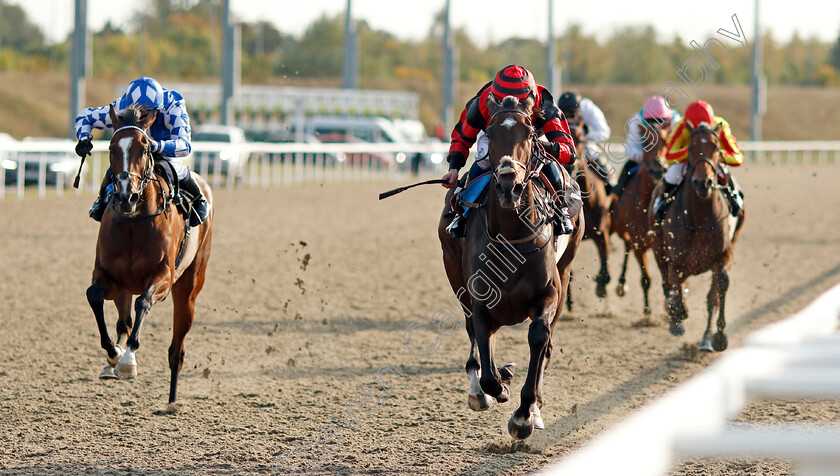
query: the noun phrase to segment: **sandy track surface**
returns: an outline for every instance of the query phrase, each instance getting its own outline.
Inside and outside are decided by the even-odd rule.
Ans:
[[[641,305],[636,264],[630,263],[630,295],[621,299],[613,293],[619,269],[618,241],[613,239],[610,296],[598,301],[591,277],[597,269],[594,244],[584,241],[575,264],[577,309],[556,326],[554,358],[545,378],[545,428],[523,443],[513,445],[504,428],[518,400],[528,356],[527,324],[501,330],[498,337],[498,360],[520,364],[509,402],[476,414],[467,408],[467,333],[438,331],[431,322],[437,310],[453,307],[435,231],[444,189],[426,186],[378,203],[377,193],[406,182],[327,184],[216,192],[217,217],[207,283],[198,300],[195,325],[186,340],[186,359],[179,390],[180,412],[167,412],[168,374],[166,353],[171,335],[171,301],[158,304],[145,324],[137,357],[139,376],[133,381],[100,381],[97,377],[106,360],[84,295],[92,268],[97,225],[86,216],[91,196],[0,202],[0,470],[6,474],[231,474],[285,472],[296,465],[323,474],[525,474],[547,464],[705,367],[716,355],[693,356],[682,348],[698,343],[704,327],[708,275],[689,279],[687,335],[677,339],[667,333],[658,271],[653,274],[654,327],[639,327]],[[735,256],[727,305],[730,345],[737,346],[748,332],[802,307],[840,278],[840,224],[820,210],[836,208],[840,166],[747,166],[735,171],[747,195],[747,220]],[[838,419],[840,408],[830,402],[754,404],[743,419]],[[675,474],[788,474],[786,462],[689,462],[676,467]],[[418,356],[404,345],[406,330],[419,323],[410,333],[416,348],[437,350]],[[108,303],[105,309],[112,329],[117,311]]]

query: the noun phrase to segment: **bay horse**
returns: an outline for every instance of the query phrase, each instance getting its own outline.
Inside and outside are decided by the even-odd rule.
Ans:
[[[109,145],[111,170],[114,177],[114,191],[100,225],[91,285],[85,293],[95,316],[101,339],[101,346],[107,353],[107,365],[99,378],[112,378],[131,379],[137,376],[135,351],[140,347],[139,336],[142,325],[154,304],[163,300],[172,292],[174,304],[173,331],[169,355],[169,365],[171,373],[169,404],[176,400],[178,374],[183,363],[185,336],[192,326],[196,298],[203,286],[211,247],[213,212],[199,227],[191,228],[175,207],[173,191],[155,174],[154,159],[151,150],[151,141],[146,132],[157,117],[157,111],[146,111],[140,106],[129,107],[118,116],[112,104],[109,113],[115,131]],[[114,300],[119,315],[116,328],[119,341],[114,345],[108,333],[103,308],[104,300]],[[197,181],[211,205],[213,199],[207,183],[195,173]],[[134,304],[135,318],[132,325],[131,304],[133,295],[139,295]]]
[[[637,124],[642,138],[643,156],[637,172],[628,181],[621,196],[614,202],[611,211],[611,232],[615,233],[623,240],[625,249],[623,262],[616,292],[620,297],[626,294],[626,273],[629,256],[632,250],[639,265],[641,273],[641,287],[643,291],[644,303],[643,311],[646,315],[652,313],[649,301],[649,292],[651,280],[648,270],[647,251],[653,247],[653,237],[648,219],[648,209],[654,189],[662,178],[667,166],[664,158],[665,144],[667,136],[667,131],[657,125],[643,122]]]
[[[583,239],[591,239],[596,245],[600,261],[600,269],[595,278],[596,286],[596,295],[601,298],[607,295],[606,286],[611,280],[608,266],[611,195],[607,192],[607,180],[588,165],[586,146],[583,127],[579,121],[571,121],[569,125],[571,134],[577,150],[577,159],[574,164],[572,174],[573,178],[579,185],[583,202],[584,220],[586,224]],[[566,304],[571,311],[572,307],[571,297]]]
[[[575,231],[555,239],[545,197],[534,182],[540,179],[550,191],[550,184],[539,173],[545,159],[550,160],[541,150],[531,119],[534,103],[530,98],[522,102],[510,95],[500,102],[490,95],[486,103],[492,116],[485,129],[489,142],[489,155],[492,166],[492,177],[484,197],[468,222],[464,240],[454,239],[446,230],[453,190],[449,190],[438,228],[447,278],[464,311],[467,331],[471,347],[465,370],[470,378],[468,405],[474,411],[486,410],[495,401],[504,402],[509,399],[514,364],[509,364],[497,369],[495,358],[495,334],[501,327],[518,324],[530,318],[528,337],[530,348],[530,362],[519,405],[508,422],[508,432],[515,439],[525,439],[536,429],[544,428],[540,410],[543,406],[542,389],[543,372],[551,358],[553,329],[561,311],[570,277],[570,266],[583,234],[583,216],[579,211],[572,219]],[[563,180],[571,180],[565,171]]]
[[[729,203],[724,194],[726,176],[721,168],[720,133],[721,125],[713,129],[702,126],[697,129],[689,129],[691,135],[684,175],[679,189],[674,192],[674,199],[664,214],[661,224],[654,227],[654,251],[663,279],[663,290],[666,296],[668,313],[670,319],[669,330],[672,335],[679,336],[685,333],[683,322],[688,316],[683,297],[686,277],[712,271],[711,285],[707,298],[708,324],[698,347],[704,351],[724,351],[728,346],[728,339],[725,333],[725,298],[729,285],[728,272],[731,266],[735,243],[745,218],[743,208],[736,218],[732,216]],[[717,311],[717,332],[712,335],[712,318]],[[649,219],[653,220],[652,209],[649,213]]]

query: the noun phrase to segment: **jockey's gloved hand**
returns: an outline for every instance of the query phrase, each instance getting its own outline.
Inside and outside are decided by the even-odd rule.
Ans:
[[[161,150],[161,145],[159,141],[156,141],[152,139],[150,139],[150,150],[153,152],[160,152]]]
[[[83,158],[90,154],[93,148],[92,143],[90,138],[86,138],[78,141],[77,145],[75,147],[75,151],[78,156]]]

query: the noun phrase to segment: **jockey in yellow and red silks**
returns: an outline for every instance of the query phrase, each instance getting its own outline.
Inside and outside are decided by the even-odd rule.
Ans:
[[[721,169],[727,178],[728,194],[733,215],[739,214],[743,203],[743,196],[734,179],[729,173],[727,166],[740,166],[743,162],[743,156],[732,133],[728,122],[720,116],[716,116],[711,105],[704,101],[696,101],[686,108],[685,117],[674,126],[666,142],[666,159],[669,165],[668,169],[663,178],[662,195],[655,198],[653,209],[658,220],[662,218],[667,200],[683,179],[685,162],[688,157],[688,147],[691,141],[691,131],[705,126],[710,129],[721,126],[719,134],[722,160]]]

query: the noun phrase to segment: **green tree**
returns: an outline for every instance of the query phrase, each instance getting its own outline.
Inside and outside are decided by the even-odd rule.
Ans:
[[[0,48],[8,48],[15,51],[27,54],[32,53],[42,53],[45,49],[45,40],[43,34],[38,26],[30,22],[26,15],[24,10],[18,5],[12,5],[0,0]]]

